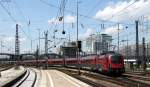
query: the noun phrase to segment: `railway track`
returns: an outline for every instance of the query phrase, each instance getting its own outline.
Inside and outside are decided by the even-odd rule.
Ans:
[[[136,79],[147,81],[150,81],[150,76],[145,76],[139,75],[127,74],[123,74],[124,78],[125,77]]]
[[[145,83],[143,80],[143,82],[138,80],[133,79],[130,77],[125,76],[123,75],[119,77],[113,77],[100,74],[86,71],[81,71],[82,74],[81,75],[77,75],[77,72],[79,71],[72,69],[68,69],[62,68],[64,69],[57,69],[67,74],[79,79],[92,85],[95,87],[110,87],[111,84],[111,87],[120,87],[118,86],[123,87],[150,87],[150,84],[149,83]],[[107,83],[102,83],[102,81],[104,81]],[[90,83],[92,82],[93,84]]]
[[[28,68],[25,75],[24,76],[24,77],[19,80],[19,81],[12,85],[12,87],[34,87],[36,80],[37,76],[36,72],[32,69]]]
[[[85,71],[81,71],[82,74],[80,75],[76,74],[79,72],[77,70],[73,69],[59,68],[60,69],[56,68],[58,70],[69,75],[78,79],[84,82],[89,84],[94,87],[119,87],[119,85],[112,84],[109,82],[104,81],[106,80],[99,79],[99,77],[93,75],[92,72]]]
[[[126,74],[132,75],[145,76],[145,77],[150,76],[150,72],[148,71],[146,72],[127,72]]]
[[[3,71],[7,70],[13,67],[14,66],[1,66],[0,68],[0,72]]]

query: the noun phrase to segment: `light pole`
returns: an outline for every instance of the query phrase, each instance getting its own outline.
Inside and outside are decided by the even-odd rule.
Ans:
[[[32,52],[32,42],[33,40],[31,38],[31,54]]]
[[[56,47],[56,41],[55,43],[56,36],[56,32],[58,32],[58,30],[54,30],[54,37],[53,35],[54,43],[54,47]]]
[[[78,74],[80,75],[81,74],[80,69],[80,61],[78,53],[79,52],[78,43],[78,2],[79,4],[78,0],[77,1],[77,38],[76,42],[77,48],[77,54],[78,66]]]
[[[40,29],[39,28],[37,29],[39,33],[39,46],[38,51],[39,49],[39,55],[40,53],[40,38],[41,40],[40,35]]]
[[[127,41],[126,39],[127,43],[127,52],[126,50],[127,54],[127,57],[126,57],[128,61],[129,54],[128,50],[129,52],[128,41],[129,41],[128,38],[128,31],[127,33]],[[126,28],[126,32],[128,28],[128,27],[129,26],[124,27]]]
[[[2,39],[1,41],[1,54],[2,52]],[[1,76],[1,71],[0,73],[0,78]]]
[[[119,38],[119,30],[120,32],[119,26],[119,22],[118,25],[118,30],[117,28],[118,32],[118,54],[119,52],[119,41],[120,43]]]
[[[1,39],[1,53],[2,53],[3,41]]]
[[[123,44],[123,53],[125,56],[125,49],[124,42],[128,40],[121,40],[121,41]]]
[[[38,38],[34,39],[32,39],[31,42],[31,52],[32,54],[33,46],[34,41],[39,40],[39,38]],[[39,49],[39,48],[38,47],[38,49]]]
[[[39,65],[38,63],[39,55],[39,49],[37,44],[36,54],[35,52],[36,56],[36,67],[40,66]]]
[[[0,46],[1,44],[1,54],[2,52],[2,48],[4,47],[2,37],[6,36],[4,35],[0,35],[1,37]]]

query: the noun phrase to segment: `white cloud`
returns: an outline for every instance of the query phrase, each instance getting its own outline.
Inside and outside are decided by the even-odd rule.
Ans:
[[[15,42],[15,37],[5,37],[2,39],[6,42],[10,43]],[[26,38],[19,38],[20,42],[25,42],[26,40]]]
[[[76,21],[76,20],[75,16],[67,15],[66,17],[65,15],[64,22],[70,24],[71,23],[75,23]],[[60,19],[58,18],[53,18],[47,21],[49,22],[47,23],[52,24],[58,24],[56,23],[60,24],[63,22],[58,20]],[[62,18],[62,20],[63,20],[63,19]]]
[[[48,21],[49,24],[52,24],[61,23],[57,20],[59,19],[53,18],[49,20]]]
[[[110,35],[114,35],[114,34],[118,33],[118,27],[119,26],[112,26],[107,28],[106,28],[102,33]],[[121,24],[119,27],[120,27],[119,30],[120,28],[119,32],[122,32],[123,30],[123,26]]]
[[[93,35],[95,31],[93,30],[95,29],[90,28],[87,28],[86,32],[82,34],[79,34],[79,39],[83,39],[88,38],[92,33]]]
[[[11,52],[9,51],[14,51],[15,41],[15,37],[11,36],[7,36],[3,37],[0,37],[0,38],[2,41],[2,45],[4,46],[3,51],[4,52],[9,52],[7,51]],[[20,40],[20,46],[23,47],[26,45],[24,43],[28,40],[26,38],[22,37],[18,39]]]
[[[3,39],[7,42],[15,42],[15,38],[13,37],[6,37]]]
[[[65,23],[75,23],[76,22],[76,18],[74,16],[68,15],[65,17]]]
[[[149,11],[150,5],[150,0],[137,0],[133,5],[132,3],[136,0],[130,0],[129,2],[125,1],[119,1],[118,3],[111,5],[110,4],[102,10],[99,10],[94,17],[94,18],[99,19],[106,20],[111,19],[111,21],[127,21],[134,20],[139,18],[139,16],[146,15],[150,15],[150,9]],[[127,9],[123,9],[127,7],[128,7]]]

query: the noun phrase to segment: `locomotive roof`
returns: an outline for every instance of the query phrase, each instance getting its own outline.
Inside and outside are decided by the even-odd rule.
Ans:
[[[103,55],[110,54],[113,55],[120,55],[120,54],[113,51],[106,51],[108,52],[104,52],[99,55]]]

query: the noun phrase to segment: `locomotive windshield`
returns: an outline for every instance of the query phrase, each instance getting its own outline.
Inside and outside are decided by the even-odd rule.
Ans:
[[[116,55],[112,55],[111,57],[112,63],[121,63],[121,60],[122,56],[118,54]]]

